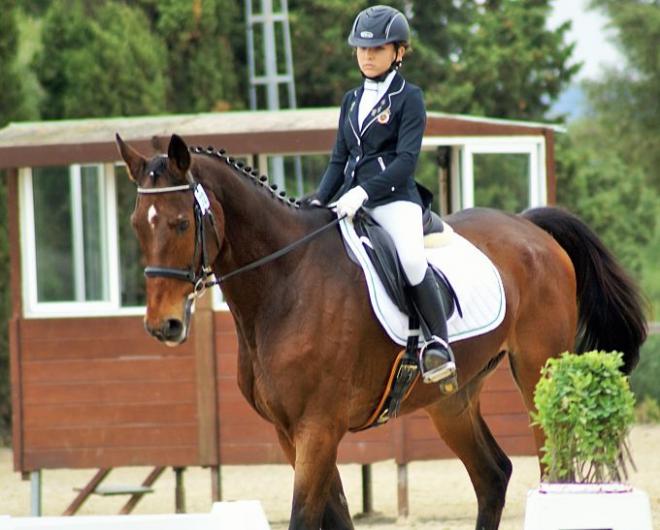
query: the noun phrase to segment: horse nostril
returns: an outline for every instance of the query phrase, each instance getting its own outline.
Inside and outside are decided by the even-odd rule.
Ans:
[[[163,334],[166,340],[178,339],[180,337],[183,330],[183,324],[181,320],[177,319],[169,319],[164,323],[163,330]]]
[[[162,334],[160,329],[156,328],[153,327],[148,324],[146,320],[144,322],[144,327],[147,332],[154,337],[158,339],[162,339]]]

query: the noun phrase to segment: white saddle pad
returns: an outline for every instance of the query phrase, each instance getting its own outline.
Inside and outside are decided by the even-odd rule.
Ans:
[[[427,260],[444,273],[456,293],[463,313],[462,318],[456,310],[448,319],[448,329],[450,343],[483,334],[494,329],[503,321],[505,314],[505,295],[500,274],[488,257],[470,242],[454,232],[448,242],[437,248],[426,248]],[[360,263],[366,278],[372,307],[380,323],[393,341],[402,346],[406,344],[409,331],[408,326],[409,320],[407,315],[401,312],[388,295],[367,254],[351,222],[345,219],[340,222],[341,233]]]

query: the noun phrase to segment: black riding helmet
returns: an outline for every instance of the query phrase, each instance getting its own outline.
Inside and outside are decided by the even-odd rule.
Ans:
[[[355,19],[350,33],[348,39],[348,44],[353,47],[374,47],[383,45],[389,43],[399,43],[408,42],[410,38],[410,31],[407,19],[401,12],[396,9],[389,6],[377,5],[368,8],[360,12]]]

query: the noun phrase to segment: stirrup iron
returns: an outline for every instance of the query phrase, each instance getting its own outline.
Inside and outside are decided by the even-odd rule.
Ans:
[[[425,342],[420,351],[419,363],[424,383],[437,383],[451,378],[456,379],[456,366],[452,351],[447,342],[436,336],[432,336],[429,340]],[[424,370],[424,357],[427,347],[434,343],[438,344],[444,348],[448,356],[448,360],[440,366],[430,370]]]

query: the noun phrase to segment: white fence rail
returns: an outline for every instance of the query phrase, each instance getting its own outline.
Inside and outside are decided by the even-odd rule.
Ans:
[[[215,502],[210,513],[192,514],[127,515],[99,516],[49,517],[20,517],[0,516],[0,529],[5,530],[219,530],[270,530],[269,525],[262,507],[260,501],[238,501],[234,502]]]

